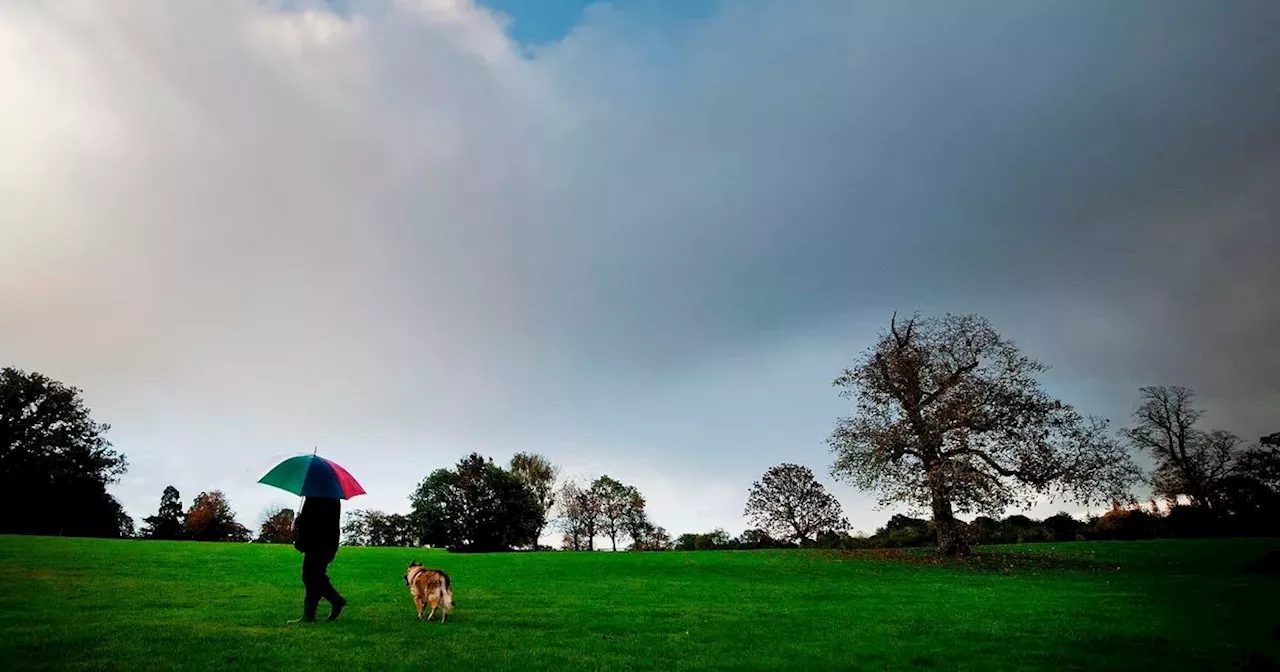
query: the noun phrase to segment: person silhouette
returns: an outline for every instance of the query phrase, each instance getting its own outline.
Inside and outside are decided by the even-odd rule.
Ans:
[[[305,588],[303,616],[289,623],[314,622],[319,602],[323,598],[331,604],[331,612],[327,620],[332,621],[338,617],[347,602],[335,589],[327,574],[327,567],[335,558],[339,545],[340,523],[340,501],[334,498],[306,497],[294,524],[295,539],[294,548],[303,554],[302,579]]]

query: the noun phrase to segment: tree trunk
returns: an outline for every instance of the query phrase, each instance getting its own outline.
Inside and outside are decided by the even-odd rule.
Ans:
[[[952,504],[949,496],[943,491],[935,489],[932,506],[938,542],[937,550],[940,555],[951,556],[961,556],[968,555],[970,550],[968,540],[961,529],[959,521],[954,517]]]

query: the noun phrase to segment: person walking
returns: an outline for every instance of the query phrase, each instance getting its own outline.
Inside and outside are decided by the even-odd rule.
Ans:
[[[335,589],[327,574],[327,568],[335,558],[339,546],[340,524],[340,502],[337,498],[319,497],[306,497],[294,524],[295,537],[294,548],[303,554],[302,579],[305,588],[303,616],[289,623],[314,622],[320,599],[326,599],[332,608],[327,620],[332,621],[339,616],[347,602]]]

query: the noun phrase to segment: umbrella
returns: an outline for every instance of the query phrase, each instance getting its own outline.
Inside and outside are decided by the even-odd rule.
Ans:
[[[340,465],[314,454],[294,456],[279,463],[258,481],[304,497],[319,497],[341,499],[348,499],[366,493],[362,486]]]

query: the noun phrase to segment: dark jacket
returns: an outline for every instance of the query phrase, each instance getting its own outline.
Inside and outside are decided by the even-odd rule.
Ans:
[[[339,546],[340,530],[340,501],[332,498],[307,497],[304,501],[301,511],[294,521],[295,549],[303,553],[318,552],[322,553],[335,552]]]

